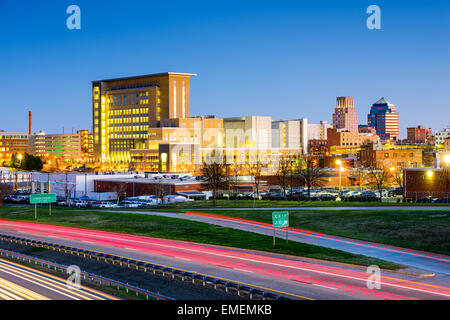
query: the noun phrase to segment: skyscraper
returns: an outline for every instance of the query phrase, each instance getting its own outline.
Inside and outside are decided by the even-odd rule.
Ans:
[[[148,136],[148,128],[160,127],[162,120],[174,118],[187,118],[190,114],[190,78],[193,74],[168,72],[164,73],[132,77],[92,81],[92,87],[94,150],[95,156],[103,162],[122,163],[127,163],[131,160],[129,150],[142,148]]]
[[[354,132],[358,132],[358,116],[355,109],[354,104],[354,97],[337,97],[336,107],[333,116],[333,129],[341,129],[345,131]]]
[[[399,139],[399,114],[398,114],[395,106],[389,102],[383,97],[372,105],[370,112],[368,116],[368,125],[375,128],[378,135],[382,141],[390,141]]]

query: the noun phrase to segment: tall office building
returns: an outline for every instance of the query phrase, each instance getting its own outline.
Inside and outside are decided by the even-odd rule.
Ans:
[[[148,136],[148,128],[161,127],[161,121],[165,119],[190,117],[190,77],[196,74],[166,72],[168,73],[163,73],[131,77],[92,81],[92,87],[94,150],[95,156],[103,162],[120,163],[127,164],[130,160],[129,149],[142,149]]]
[[[226,148],[249,148],[270,149],[272,146],[272,118],[269,116],[247,116],[245,117],[223,118],[225,139],[224,144]]]
[[[333,121],[333,129],[340,129],[345,130],[351,132],[358,132],[358,116],[354,104],[354,97],[337,97],[336,107],[333,116],[332,115]]]
[[[301,147],[300,134],[300,120],[289,120],[285,121],[279,120],[275,120],[277,121],[272,121],[272,148],[295,148],[299,149]]]
[[[399,140],[399,114],[398,114],[395,106],[383,98],[382,98],[371,106],[370,112],[368,116],[368,125],[376,129],[376,132],[380,139],[385,142],[388,141]]]

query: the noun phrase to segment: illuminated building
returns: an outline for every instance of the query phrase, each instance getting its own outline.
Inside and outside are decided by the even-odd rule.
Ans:
[[[95,156],[103,162],[121,164],[128,164],[130,160],[130,149],[143,149],[148,136],[149,128],[160,127],[163,120],[174,118],[185,118],[190,116],[190,78],[193,74],[168,72],[164,73],[131,77],[92,81],[92,89],[94,149]]]
[[[212,159],[228,164],[230,169],[237,174],[250,174],[256,165],[264,165],[264,173],[274,172],[280,158],[289,159],[299,159],[301,152],[299,148],[282,147],[273,149],[271,145],[271,117],[254,117],[219,119],[201,117],[186,119],[169,119],[162,122],[165,127],[149,129],[149,137],[144,148],[131,150],[131,169],[138,171],[161,172],[179,172],[199,174],[203,163]]]
[[[444,150],[450,151],[450,136],[446,138],[444,140]]]
[[[21,154],[25,154],[23,153],[29,152],[29,137],[27,133],[23,132],[5,132],[0,129],[0,161],[10,161],[11,157],[14,153]]]
[[[312,155],[324,155],[328,153],[328,141],[324,139],[313,139],[308,141],[308,153]]]
[[[446,127],[448,128],[445,128],[441,131],[436,132],[435,137],[435,144],[437,148],[441,148],[443,145],[446,138],[450,137],[450,126]]]
[[[333,129],[340,129],[345,130],[351,132],[358,132],[358,115],[355,108],[354,103],[354,97],[337,97],[336,107],[334,113],[332,117],[333,121]]]
[[[399,114],[398,114],[395,106],[383,98],[382,98],[371,106],[370,112],[368,116],[368,125],[376,129],[377,134],[383,142],[394,141],[399,139]]]
[[[432,196],[440,199],[444,199],[444,202],[449,201],[450,195],[450,191],[448,188],[448,175],[446,175],[442,168],[424,167],[426,168],[408,168],[403,170],[403,178],[404,190],[403,190],[405,198],[409,199],[418,200],[424,197]]]
[[[424,148],[416,148],[406,147],[402,148],[396,147],[388,149],[386,148],[378,148],[374,145],[369,145],[368,147],[359,151],[358,158],[360,164],[375,164],[376,167],[380,169],[388,167],[403,168],[413,168],[422,167],[424,162]]]
[[[143,148],[136,148],[130,150],[131,161],[130,166],[133,170],[142,171],[164,172],[168,171],[175,172],[192,172],[197,169],[195,156],[199,157],[199,152],[200,148],[222,148],[224,136],[223,119],[218,119],[211,117],[194,117],[192,118],[186,118],[166,119],[161,122],[162,127],[156,128],[149,128],[148,137]]]
[[[289,148],[284,149],[274,148],[263,149],[255,148],[200,148],[198,144],[184,143],[157,143],[152,148],[141,150],[132,150],[131,154],[133,170],[153,172],[170,172],[200,174],[204,162],[213,161],[224,163],[229,166],[230,174],[243,175],[251,175],[257,166],[261,166],[261,175],[267,175],[274,174],[279,170],[279,161],[291,161],[297,165],[301,155],[301,149]]]
[[[260,148],[267,149],[272,147],[272,120],[270,116],[247,116],[245,117],[223,118],[225,136],[224,145],[227,148]]]
[[[432,132],[431,128],[425,128],[419,125],[418,127],[413,127],[407,128],[407,139],[409,143],[421,144],[426,143],[428,139],[432,137]]]
[[[63,163],[85,163],[93,161],[93,135],[87,130],[81,130],[76,133],[66,134],[47,134],[43,131],[42,131],[30,137],[30,149],[31,153],[51,162],[53,160],[57,160]]]
[[[327,130],[328,128],[332,128],[333,126],[326,121],[319,121],[321,122],[317,124],[311,123],[308,124],[308,140],[327,140]]]
[[[375,134],[371,133],[366,133],[352,132],[340,129],[329,128],[327,134],[327,145],[330,151],[336,151],[341,152],[347,150],[343,153],[351,152],[354,151],[364,145],[372,143],[376,143],[379,141],[379,137]]]
[[[299,149],[301,147],[300,142],[301,142],[300,137],[300,122],[297,120],[290,120],[286,121],[272,121],[272,147],[277,148],[295,148]]]

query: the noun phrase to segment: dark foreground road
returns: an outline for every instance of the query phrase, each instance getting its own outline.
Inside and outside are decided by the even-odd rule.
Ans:
[[[80,288],[74,288],[66,285],[66,280],[31,268],[2,259],[0,259],[0,300],[116,300],[115,297],[81,285]]]

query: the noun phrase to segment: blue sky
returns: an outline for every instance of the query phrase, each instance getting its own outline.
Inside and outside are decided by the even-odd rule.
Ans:
[[[422,124],[435,130],[450,124],[450,1],[261,1],[177,1],[108,1],[56,0],[36,1],[0,0],[0,129],[11,131],[27,130],[27,110],[34,110],[34,130],[44,129],[49,133],[91,128],[91,81],[106,78],[172,71],[198,74],[191,82],[191,115],[214,114],[219,117],[246,115],[269,115],[278,119],[308,118],[313,122],[331,119],[336,96],[354,96],[361,124],[366,123],[370,105],[383,96],[396,105],[400,114],[401,136],[406,136],[406,127]],[[66,9],[71,3],[81,7],[81,30],[67,30],[66,25]],[[366,7],[376,3],[381,9],[381,30],[369,30],[366,26]]]

